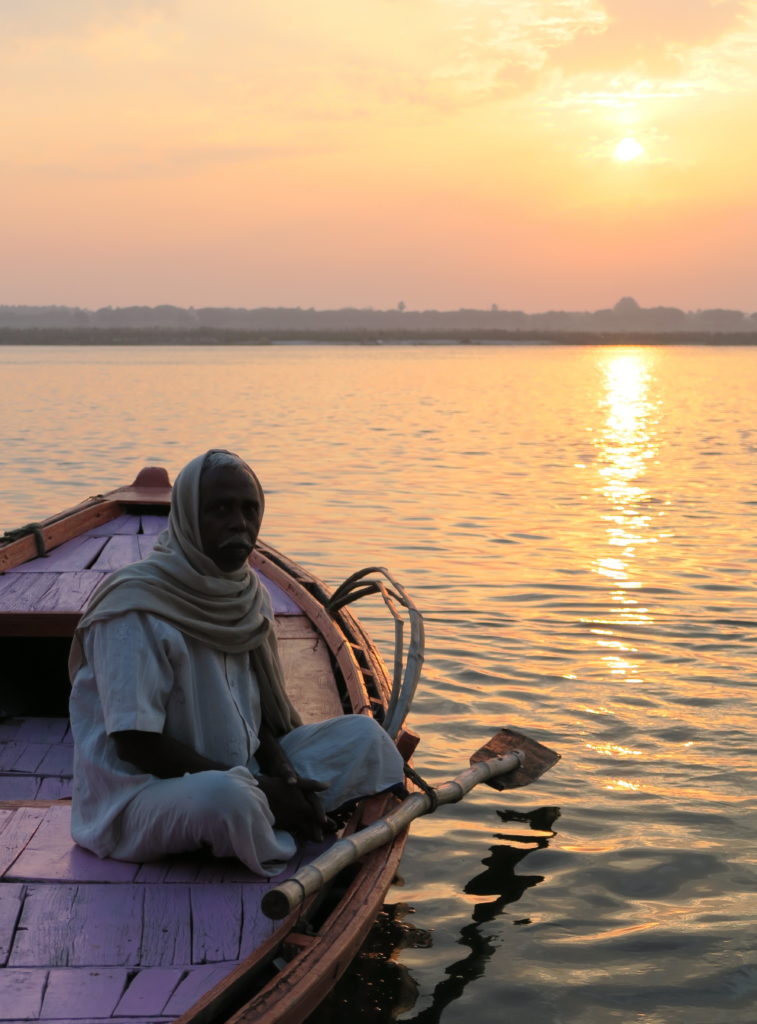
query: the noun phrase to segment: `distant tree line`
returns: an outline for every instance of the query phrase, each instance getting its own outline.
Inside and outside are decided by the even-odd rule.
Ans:
[[[172,345],[222,346],[245,345],[263,346],[312,343],[358,345],[432,345],[447,344],[470,345],[594,345],[601,344],[624,345],[757,345],[757,332],[689,331],[664,332],[532,330],[525,331],[439,329],[435,331],[397,330],[379,332],[363,329],[253,331],[199,328],[188,330],[165,328],[20,328],[0,327],[0,345],[20,345],[139,346]]]
[[[95,310],[61,306],[0,306],[0,335],[7,344],[18,331],[65,331],[71,339],[100,338],[96,343],[138,343],[137,334],[147,332],[158,340],[178,342],[178,337],[202,345],[223,338],[223,343],[263,341],[343,339],[357,341],[397,340],[415,338],[494,341],[532,337],[548,340],[554,334],[592,335],[699,334],[745,335],[757,332],[757,314],[720,308],[685,311],[672,307],[642,308],[634,299],[625,297],[610,308],[587,312],[552,311],[530,314],[516,310],[500,310],[496,305],[487,310],[472,309],[411,311],[401,301],[395,309],[347,308],[333,310],[293,307],[242,309],[221,307],[183,308],[169,305],[149,306],[106,307]]]

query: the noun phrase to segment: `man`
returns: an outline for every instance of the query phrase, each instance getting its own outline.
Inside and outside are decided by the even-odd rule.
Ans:
[[[284,689],[269,596],[247,563],[259,533],[265,498],[255,474],[236,454],[214,449],[190,462],[176,478],[167,528],[149,558],[112,574],[93,595],[75,638],[70,663],[73,686],[70,709],[75,745],[72,834],[77,843],[101,856],[137,862],[205,847],[218,856],[236,856],[257,874],[275,875],[296,850],[295,835],[319,840],[329,823],[326,813],[353,799],[398,785],[403,780],[403,761],[387,734],[369,717],[352,715],[303,726]]]

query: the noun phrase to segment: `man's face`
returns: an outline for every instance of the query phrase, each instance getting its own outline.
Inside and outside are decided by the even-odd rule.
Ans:
[[[203,471],[200,482],[199,528],[203,551],[224,572],[230,572],[240,568],[249,556],[257,539],[263,513],[263,495],[255,479],[241,467],[223,466]]]

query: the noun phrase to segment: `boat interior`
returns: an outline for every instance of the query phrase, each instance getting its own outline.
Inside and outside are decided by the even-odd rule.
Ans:
[[[70,801],[74,749],[66,711],[69,688],[66,666],[72,628],[93,589],[110,571],[149,553],[166,522],[166,513],[131,511],[94,526],[50,551],[10,568],[0,575],[0,682],[0,966],[0,1021],[88,1022],[128,1021],[132,1024],[176,1020],[235,969],[252,951],[264,946],[280,923],[268,920],[259,908],[263,893],[324,847],[306,846],[277,880],[255,877],[238,862],[216,860],[196,854],[143,865],[103,860],[74,845],[70,837]],[[304,612],[284,590],[263,576],[272,598],[288,689],[305,722],[342,714],[330,653]]]

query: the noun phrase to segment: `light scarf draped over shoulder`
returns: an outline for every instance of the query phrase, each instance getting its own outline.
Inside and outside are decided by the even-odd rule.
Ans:
[[[270,599],[264,587],[246,562],[240,569],[224,573],[202,550],[199,521],[200,477],[208,452],[188,463],[177,477],[174,485],[167,530],[162,532],[153,551],[145,560],[127,566],[111,574],[95,591],[79,624],[72,646],[69,669],[72,680],[84,657],[79,633],[90,625],[112,619],[131,611],[147,612],[169,622],[182,632],[214,649],[231,654],[249,652],[260,690],[263,721],[278,736],[301,724],[300,717],[286,694],[278,653]],[[251,469],[240,458],[239,463],[257,479]]]

